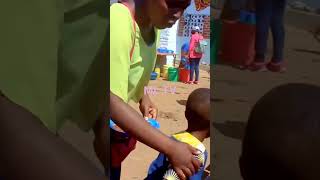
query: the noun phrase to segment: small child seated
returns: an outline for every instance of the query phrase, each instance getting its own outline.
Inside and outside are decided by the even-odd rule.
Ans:
[[[312,85],[302,84],[287,84],[275,88],[262,97],[255,105],[250,115],[247,126],[242,146],[242,153],[240,159],[240,167],[242,176],[244,180],[320,180],[319,164],[320,160],[320,120],[319,116],[320,98],[320,87]]]
[[[205,88],[201,88],[195,90],[189,95],[186,106],[185,116],[188,122],[188,127],[186,131],[180,132],[173,135],[172,136],[173,139],[186,143],[198,149],[202,153],[197,157],[202,163],[202,164],[198,172],[188,179],[191,180],[199,180],[203,177],[206,161],[208,156],[208,152],[206,151],[205,147],[202,142],[207,138],[210,137],[210,120],[209,116],[210,108],[210,89]],[[153,161],[149,169],[148,175],[145,180],[149,180],[178,179],[175,173],[170,167],[169,162],[167,158],[164,154],[159,154],[156,160]]]

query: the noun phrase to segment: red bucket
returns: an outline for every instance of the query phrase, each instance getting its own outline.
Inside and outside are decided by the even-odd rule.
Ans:
[[[179,71],[179,81],[184,82],[188,82],[189,80],[190,72],[191,71],[183,68],[180,68]]]
[[[256,30],[254,25],[243,24],[243,23],[238,22],[234,23],[224,22],[222,28],[221,49],[220,56],[224,62],[225,63],[235,65],[241,65],[246,66],[250,64],[254,59],[255,51],[255,36]]]

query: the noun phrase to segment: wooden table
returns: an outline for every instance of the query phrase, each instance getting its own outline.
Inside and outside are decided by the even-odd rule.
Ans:
[[[173,61],[173,67],[175,67],[176,57],[177,54],[173,53],[157,53],[157,56],[165,56],[165,57],[169,56],[173,56],[174,60]],[[159,59],[161,59],[160,57]]]

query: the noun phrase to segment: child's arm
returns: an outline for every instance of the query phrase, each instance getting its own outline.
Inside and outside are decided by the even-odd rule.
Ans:
[[[105,178],[101,172],[89,161],[83,157],[80,153],[73,149],[69,144],[65,143],[62,139],[57,137],[41,124],[39,120],[26,110],[0,95],[0,149],[0,166],[1,172],[0,176],[6,179],[23,180],[30,180],[41,179],[46,180],[69,179],[86,180],[90,179],[95,180],[100,180]]]
[[[124,130],[129,133],[135,136],[138,140],[147,145],[153,148],[166,155],[169,159],[175,170],[181,179],[185,179],[185,176],[189,177],[195,173],[200,167],[200,162],[193,157],[198,153],[196,149],[184,143],[176,142],[152,127],[144,120],[142,116],[118,97],[112,93],[110,93],[110,115],[115,122]]]

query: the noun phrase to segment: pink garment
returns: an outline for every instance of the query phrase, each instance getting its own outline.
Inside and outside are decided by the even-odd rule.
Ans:
[[[197,33],[193,34],[192,34],[189,47],[189,58],[202,58],[202,55],[204,54],[200,53],[200,54],[195,51],[196,47],[200,40],[203,40],[203,36],[201,34]]]

